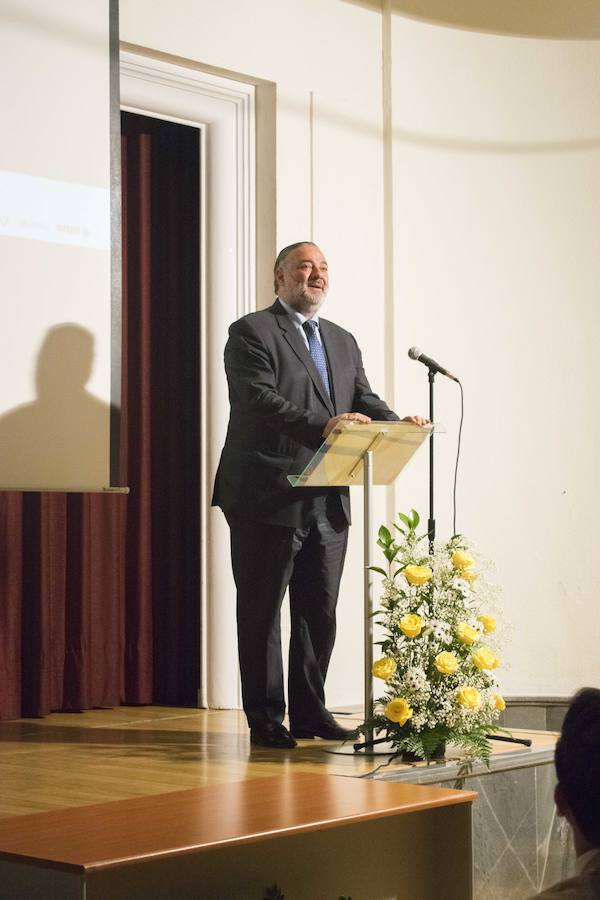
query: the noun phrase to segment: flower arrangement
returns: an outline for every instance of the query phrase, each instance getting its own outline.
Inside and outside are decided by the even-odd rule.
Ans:
[[[384,733],[397,752],[429,760],[441,755],[447,741],[456,744],[474,758],[487,759],[492,751],[486,736],[506,705],[498,689],[495,673],[500,664],[497,646],[496,618],[492,615],[497,589],[488,583],[483,570],[478,570],[475,553],[463,535],[454,535],[448,542],[429,545],[426,534],[416,535],[420,519],[415,509],[408,515],[399,513],[398,540],[384,525],[379,529],[378,540],[387,562],[387,569],[371,567],[384,577],[381,607],[375,615],[386,637],[380,641],[382,656],[373,663],[372,674],[386,684],[385,694],[376,701],[374,718],[361,725],[362,732]]]

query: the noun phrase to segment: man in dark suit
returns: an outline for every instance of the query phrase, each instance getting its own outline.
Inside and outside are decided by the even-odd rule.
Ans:
[[[324,683],[335,637],[335,612],[347,541],[350,512],[348,488],[292,488],[286,476],[301,473],[321,443],[340,420],[398,420],[396,414],[371,390],[363,369],[360,351],[352,334],[317,315],[328,289],[328,265],[320,249],[312,242],[301,242],[281,250],[274,268],[277,299],[270,308],[243,317],[231,326],[225,355],[231,410],[227,435],[216,478],[213,504],[222,508],[230,526],[233,571],[237,589],[238,644],[244,705],[253,744],[278,748],[293,748],[296,737],[341,740],[351,734],[335,721],[325,706]],[[289,586],[291,618],[288,685],[290,733],[282,724],[285,712],[279,609]],[[408,421],[425,424],[420,417],[408,417]]]

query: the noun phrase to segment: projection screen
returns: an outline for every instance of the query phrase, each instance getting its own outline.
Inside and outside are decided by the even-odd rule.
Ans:
[[[119,286],[114,272],[111,302],[111,24],[113,32],[112,63],[114,75],[116,6],[107,0],[17,0],[0,0],[1,31],[0,76],[3,122],[0,150],[0,251],[2,286],[2,309],[0,401],[0,489],[100,490],[111,485],[111,354],[114,371],[119,372],[119,343],[112,309]],[[119,380],[113,377],[113,399]]]

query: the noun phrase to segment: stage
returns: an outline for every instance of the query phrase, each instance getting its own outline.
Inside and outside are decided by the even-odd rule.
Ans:
[[[481,853],[491,842],[481,842],[478,830],[488,832],[486,815],[489,807],[507,841],[493,833],[497,881],[514,854],[533,836],[548,850],[554,825],[551,812],[552,756],[556,735],[545,732],[518,732],[532,739],[532,747],[515,750],[513,745],[495,744],[492,770],[465,771],[458,760],[428,767],[387,763],[387,758],[331,754],[322,750],[331,745],[319,740],[303,741],[292,751],[251,748],[241,712],[151,707],[119,708],[0,723],[0,897],[80,898],[84,884],[88,897],[166,897],[179,877],[178,897],[236,897],[261,900],[265,889],[276,881],[288,898],[335,899],[345,891],[363,900],[367,883],[377,898],[402,881],[403,896],[424,900],[442,887],[449,898],[448,865],[452,867],[457,900],[471,896],[471,802],[481,793],[475,804],[475,894],[486,874],[486,896],[495,897],[488,861],[482,874]],[[490,802],[498,777],[503,777],[504,811],[511,818],[507,792],[512,784],[522,799],[512,837]],[[413,894],[407,893],[406,870],[392,848],[405,845],[411,840]],[[527,879],[533,883],[553,874],[536,856]],[[361,720],[358,715],[339,715],[339,720],[350,727]],[[21,877],[26,879],[28,893],[19,893]],[[504,890],[504,898],[527,896]],[[319,860],[330,860],[322,872]],[[12,894],[1,893],[12,882]]]

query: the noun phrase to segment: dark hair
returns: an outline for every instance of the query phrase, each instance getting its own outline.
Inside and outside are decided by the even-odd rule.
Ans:
[[[279,253],[274,264],[274,283],[275,291],[277,292],[278,287],[276,275],[277,271],[288,255],[297,248],[306,245],[317,246],[314,242],[306,240],[307,241],[300,241],[284,247]]]
[[[588,687],[582,689],[574,696],[564,720],[560,737],[556,745],[555,762],[557,777],[564,791],[566,801],[582,834],[591,844],[600,845],[600,690]]]

